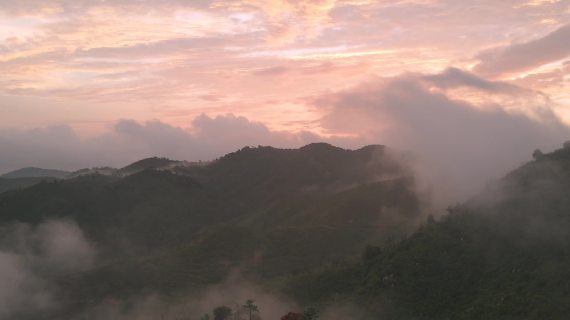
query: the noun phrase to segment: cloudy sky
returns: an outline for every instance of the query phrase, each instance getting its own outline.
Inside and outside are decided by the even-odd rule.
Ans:
[[[120,165],[139,157],[156,154],[193,160],[212,158],[245,145],[270,144],[289,148],[321,139],[351,148],[376,142],[416,152],[435,162],[446,162],[439,154],[458,154],[462,160],[499,172],[527,160],[533,148],[553,149],[569,138],[570,110],[570,0],[146,0],[0,0],[0,173],[26,165],[59,167],[70,169],[103,164]],[[480,161],[480,155],[493,156],[495,164]]]

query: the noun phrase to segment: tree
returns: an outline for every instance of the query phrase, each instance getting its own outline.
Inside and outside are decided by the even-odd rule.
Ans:
[[[257,307],[254,303],[254,300],[248,299],[244,305],[242,306],[244,310],[248,313],[249,317],[249,320],[252,320],[252,314],[259,311],[258,305]]]
[[[232,310],[230,307],[224,306],[219,306],[213,309],[214,319],[215,320],[227,320],[232,314]]]
[[[313,307],[309,307],[303,312],[301,320],[317,320],[319,317],[319,313],[317,309]]]
[[[201,320],[210,320],[210,315],[208,314],[203,315],[200,319]]]
[[[236,302],[235,311],[234,310],[233,315],[232,319],[235,320],[243,320],[243,316],[242,316],[244,312],[244,308],[238,304]]]
[[[294,312],[290,312],[285,315],[281,317],[281,320],[301,320],[303,319],[303,315],[300,313]]]
[[[538,149],[536,149],[533,153],[533,155],[532,155],[535,160],[540,160],[544,158],[544,155],[542,151]]]

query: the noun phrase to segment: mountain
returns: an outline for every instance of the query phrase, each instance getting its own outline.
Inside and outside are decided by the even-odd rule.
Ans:
[[[392,178],[411,177],[404,164],[396,160],[387,148],[380,146],[370,146],[355,150],[346,150],[323,143],[314,143],[298,149],[279,149],[271,147],[246,148],[227,155],[206,166],[195,166],[186,168],[185,172],[204,184],[210,185],[231,197],[247,203],[260,203],[269,204],[279,202],[287,202],[290,197],[297,197],[306,194],[328,194],[362,184],[376,182]]]
[[[83,176],[96,175],[123,177],[147,170],[167,170],[177,166],[181,166],[185,163],[182,161],[171,160],[167,158],[152,157],[137,161],[119,169],[111,167],[102,167],[86,168],[78,170],[69,174],[67,178],[75,178]]]
[[[30,187],[44,181],[53,181],[58,179],[62,179],[68,176],[70,173],[66,171],[49,169],[44,169],[32,167],[27,167],[10,172],[0,176],[0,193],[6,192],[8,191],[22,189]]]
[[[416,195],[414,181],[406,166],[394,152],[383,146],[370,146],[356,150],[346,150],[326,144],[312,144],[299,149],[280,149],[269,147],[245,148],[208,163],[189,163],[160,158],[144,159],[118,170],[119,174],[79,174],[70,179],[43,182],[29,188],[0,194],[0,223],[22,222],[36,225],[47,219],[64,218],[74,220],[100,250],[100,258],[95,269],[60,279],[63,287],[60,299],[74,305],[149,291],[173,294],[195,290],[221,281],[238,267],[246,278],[261,282],[356,255],[369,244],[379,244],[401,238],[413,231],[424,218],[420,209],[422,200]]]
[[[370,146],[355,150],[346,150],[326,144],[313,144],[297,149],[280,149],[269,147],[244,148],[209,163],[192,164],[160,158],[149,158],[122,169],[124,174],[81,174],[71,179],[44,181],[28,188],[0,193],[0,225],[8,225],[16,221],[36,225],[48,219],[63,218],[74,220],[100,251],[96,266],[86,271],[58,276],[58,298],[64,308],[42,315],[47,319],[65,319],[103,301],[118,301],[150,292],[170,297],[180,297],[220,283],[236,270],[245,278],[287,295],[302,305],[344,310],[354,319],[433,320],[456,319],[566,319],[570,306],[570,145],[546,155],[535,151],[535,159],[514,170],[479,194],[435,217],[425,215],[423,199],[416,194],[414,180],[406,164],[406,157],[383,146]]]
[[[25,178],[55,178],[62,179],[66,177],[70,172],[59,170],[50,169],[46,169],[31,167],[27,167],[21,169],[15,170],[0,176],[0,178],[8,179]]]
[[[178,164],[182,163],[181,161],[171,160],[167,158],[152,157],[137,161],[133,163],[118,170],[117,173],[121,175],[128,175],[140,172],[146,170],[152,170],[150,169],[158,170],[176,166]]]
[[[96,167],[92,168],[86,168],[75,171],[70,173],[66,178],[69,179],[77,178],[82,176],[97,175],[109,176],[113,176],[117,174],[118,169],[110,167]]]
[[[333,264],[301,274],[284,278],[280,285],[292,296],[302,303],[327,305],[352,304],[367,312],[371,318],[408,319],[566,319],[570,308],[570,196],[570,148],[566,147],[549,154],[540,154],[532,161],[513,171],[499,182],[465,203],[451,208],[437,221],[430,219],[416,232],[401,242],[368,248],[360,259]]]
[[[205,161],[194,162],[173,160],[166,158],[152,157],[137,161],[124,167],[119,169],[111,167],[98,167],[81,169],[71,173],[67,177],[68,179],[72,178],[76,178],[81,176],[96,175],[112,176],[123,177],[147,170],[152,170],[167,171],[175,173],[178,171],[183,170],[187,167],[200,167],[208,165],[210,163]]]

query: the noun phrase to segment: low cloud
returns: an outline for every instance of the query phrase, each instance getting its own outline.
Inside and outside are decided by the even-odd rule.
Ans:
[[[520,99],[521,93],[513,86],[497,82],[490,82],[458,70],[449,70],[437,75],[408,74],[393,78],[378,78],[345,91],[322,96],[313,103],[326,114],[321,120],[322,126],[333,132],[342,132],[368,138],[395,148],[409,150],[419,156],[418,174],[427,180],[443,201],[452,201],[473,194],[490,179],[497,178],[524,162],[530,160],[532,151],[536,148],[553,150],[570,137],[570,129],[560,121],[547,105],[537,105],[530,114],[524,110],[507,110],[492,99],[486,100],[492,91],[508,95],[507,100]],[[457,87],[478,89],[482,102],[475,103],[456,96],[452,98],[445,89]]]
[[[272,130],[262,123],[251,121],[243,117],[228,114],[214,117],[203,115],[196,117],[188,127],[178,127],[156,120],[141,122],[129,119],[119,120],[108,133],[86,140],[81,140],[70,126],[56,126],[26,130],[0,129],[0,173],[28,166],[55,168],[70,170],[96,166],[122,166],[145,157],[160,156],[183,160],[211,160],[246,146],[269,145],[280,147],[299,147],[308,143],[323,140],[318,135],[308,132],[291,133]]]
[[[85,239],[82,232],[75,223],[65,220],[50,220],[35,227],[25,224],[14,224],[2,227],[2,235],[0,239],[0,299],[0,319],[20,319],[30,317],[36,317],[45,312],[49,312],[58,307],[54,283],[56,277],[72,272],[86,271],[91,266],[95,257],[95,251],[91,244]]]

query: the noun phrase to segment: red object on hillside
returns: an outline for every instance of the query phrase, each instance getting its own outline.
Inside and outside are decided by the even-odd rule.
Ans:
[[[302,314],[300,313],[290,312],[282,317],[281,316],[281,320],[301,320],[302,318]]]

